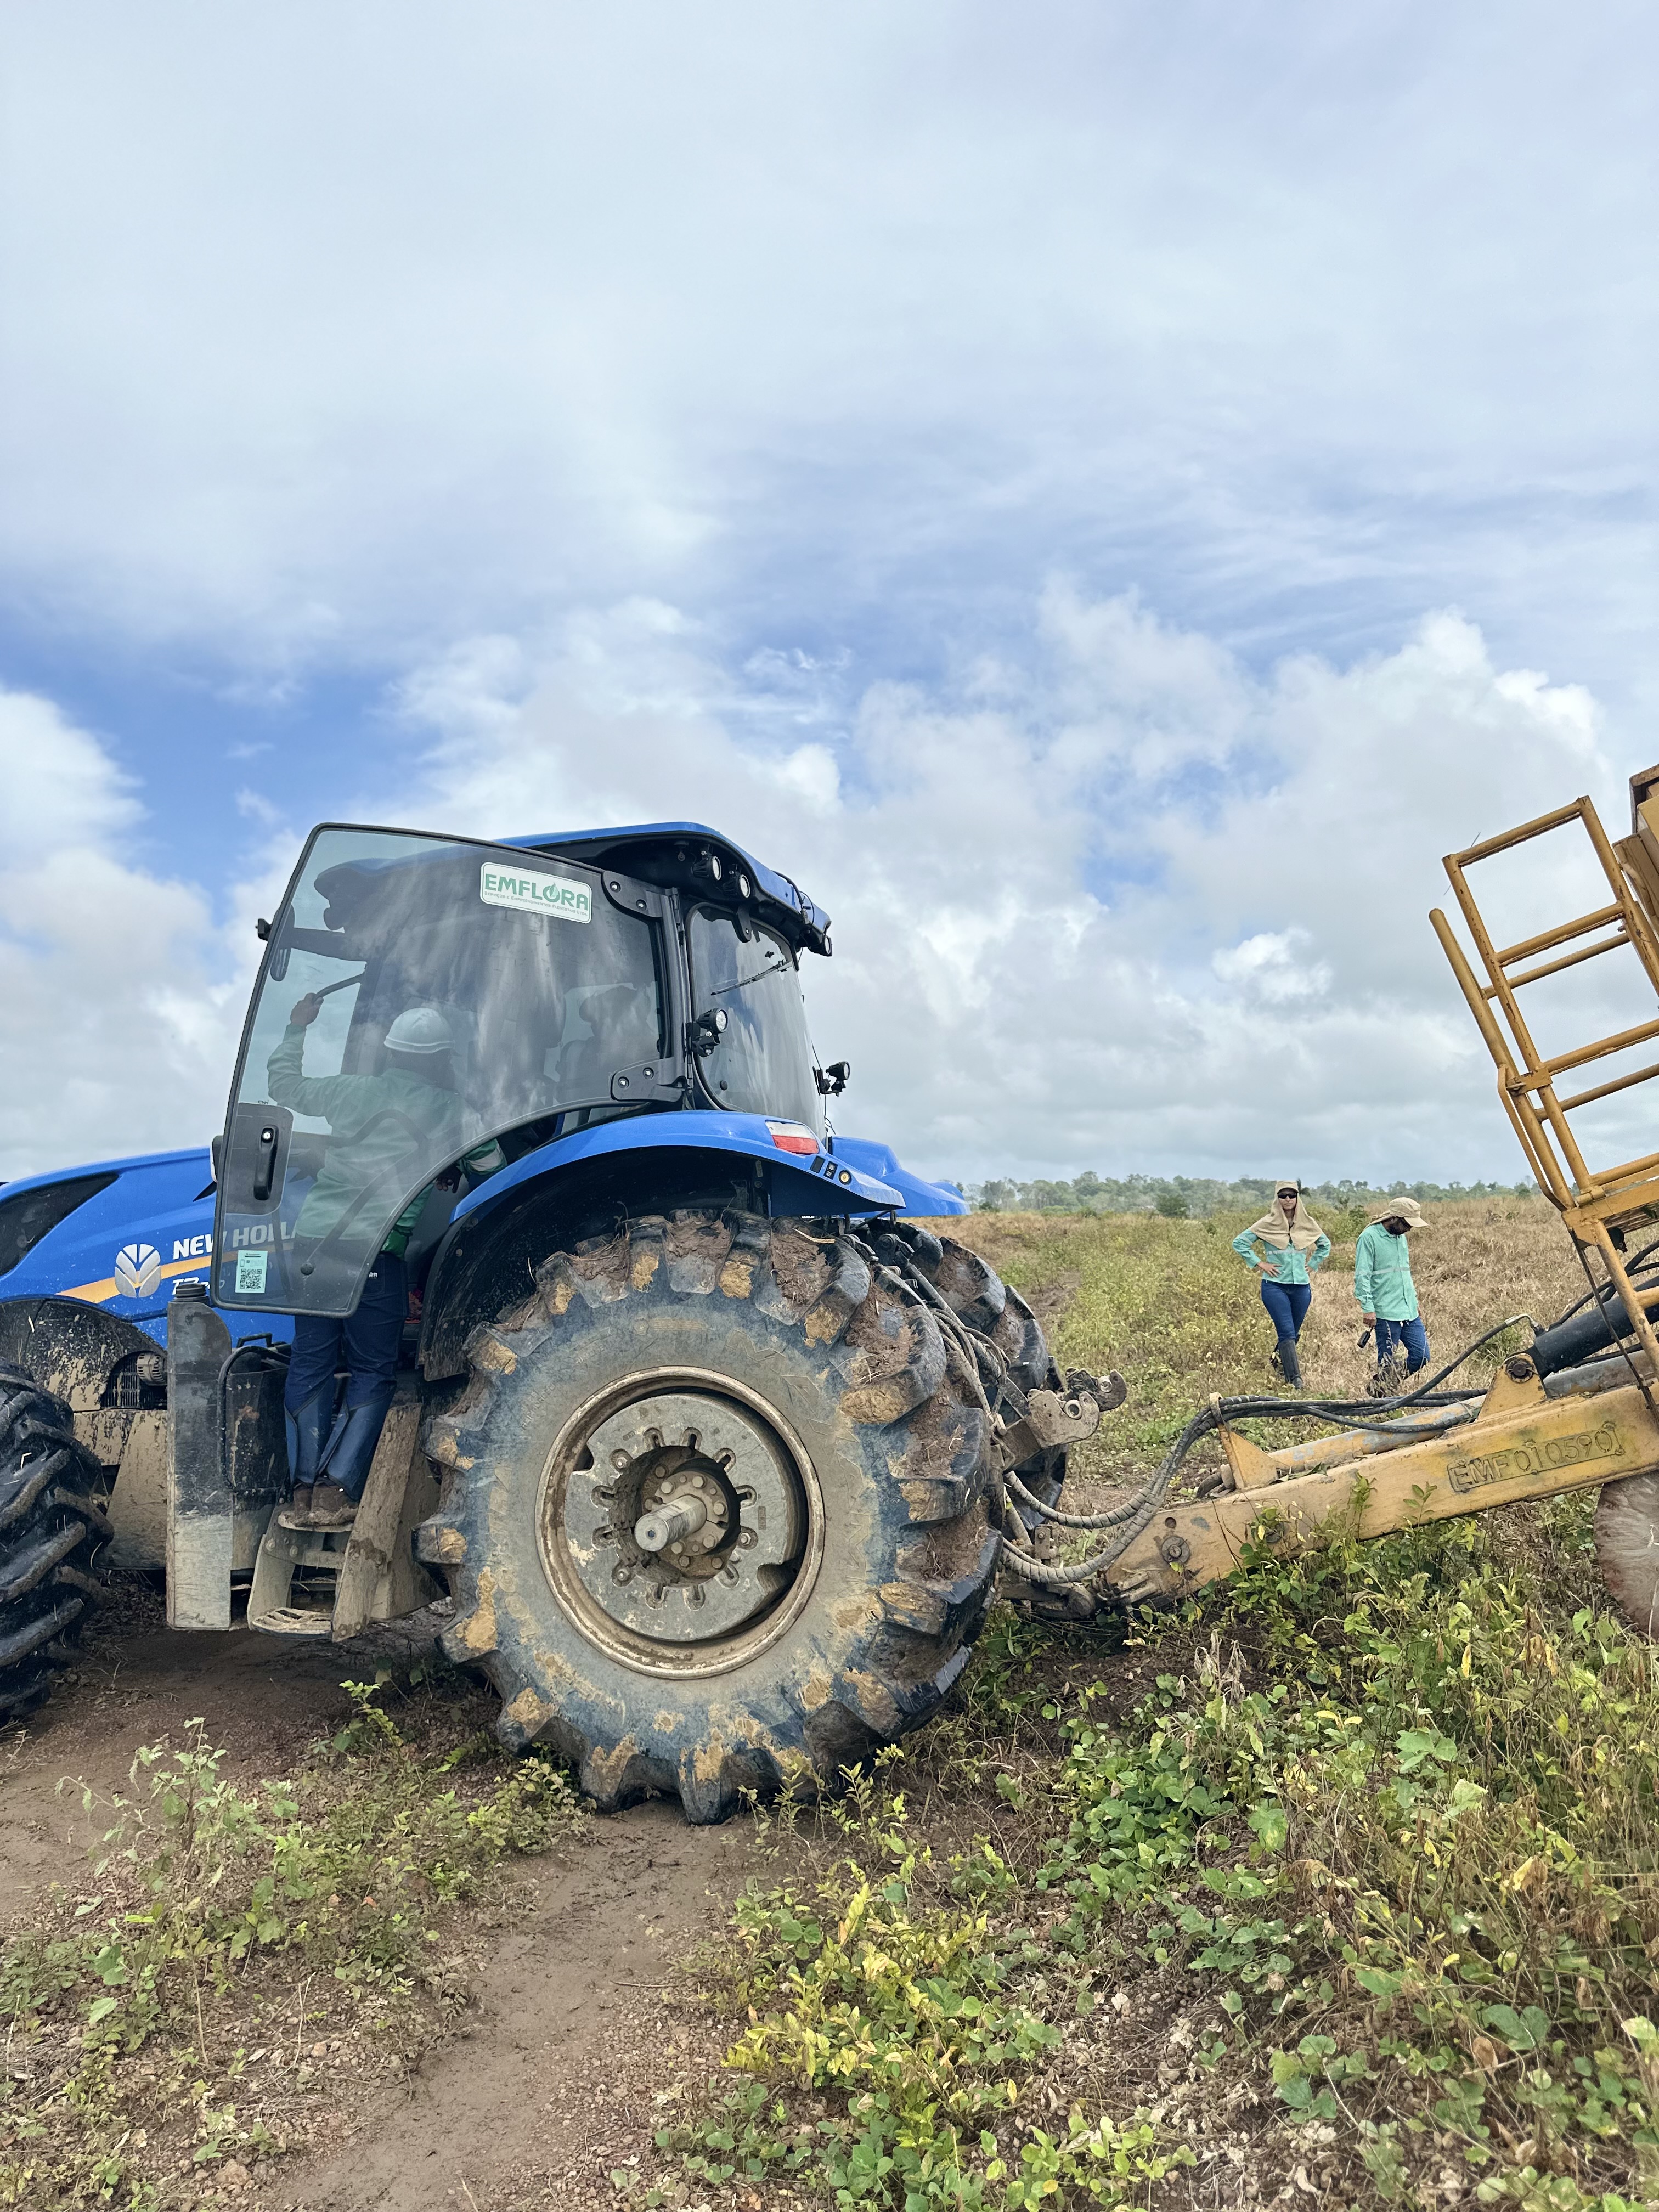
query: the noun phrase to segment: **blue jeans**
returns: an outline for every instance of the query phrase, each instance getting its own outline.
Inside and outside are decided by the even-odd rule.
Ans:
[[[1297,1340],[1311,1300],[1310,1284],[1285,1284],[1264,1279],[1261,1283],[1261,1297],[1274,1328],[1276,1338]]]
[[[298,1315],[284,1392],[290,1475],[295,1484],[311,1484],[325,1475],[354,1498],[360,1498],[394,1389],[396,1370],[408,1303],[407,1271],[404,1261],[382,1252],[368,1277],[356,1310],[345,1319]],[[348,1376],[343,1405],[336,1411],[335,1380],[343,1352]]]
[[[1379,1366],[1394,1364],[1403,1352],[1408,1373],[1417,1372],[1428,1363],[1431,1350],[1421,1316],[1402,1321],[1390,1321],[1379,1316],[1375,1324],[1376,1351]]]

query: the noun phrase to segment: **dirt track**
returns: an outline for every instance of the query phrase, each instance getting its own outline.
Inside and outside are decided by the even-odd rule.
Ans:
[[[743,1820],[717,1830],[688,1828],[676,1805],[656,1802],[590,1827],[585,1842],[555,1857],[522,1862],[478,1934],[462,2022],[403,2082],[343,2077],[333,2149],[265,2167],[262,2185],[235,2198],[252,2211],[282,2206],[337,2211],[501,2212],[596,2205],[612,2200],[610,2171],[644,2150],[689,2081],[706,2079],[725,2045],[717,2022],[663,2001],[669,1967],[702,1936],[714,1934],[748,1870],[753,1833]],[[233,1771],[249,1778],[280,1771],[349,1716],[341,1677],[372,1674],[375,1657],[363,1648],[278,1641],[246,1632],[186,1637],[166,1631],[156,1603],[139,1594],[100,1628],[78,1671],[23,1736],[0,1748],[0,1922],[15,1923],[53,1879],[77,1885],[100,1824],[82,1814],[78,1778],[104,1793],[125,1787],[135,1752],[200,1715]]]

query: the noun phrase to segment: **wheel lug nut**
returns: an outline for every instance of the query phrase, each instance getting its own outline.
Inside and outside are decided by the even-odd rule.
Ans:
[[[611,1462],[614,1469],[619,1472],[625,1472],[630,1463],[629,1455],[619,1449],[613,1451],[611,1456]]]
[[[752,1529],[745,1528],[739,1531],[738,1541],[744,1548],[751,1548],[757,1540],[757,1533]]]
[[[619,1565],[612,1570],[612,1581],[619,1584],[626,1584],[631,1580],[632,1573],[631,1568],[625,1565]]]

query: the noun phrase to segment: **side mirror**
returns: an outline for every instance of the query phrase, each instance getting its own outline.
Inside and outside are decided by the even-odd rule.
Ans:
[[[269,974],[274,980],[282,981],[287,975],[293,946],[287,940],[289,928],[292,921],[291,909],[283,908],[273,921],[261,917],[255,922],[256,933],[262,943],[270,945],[275,932],[276,943],[269,956]]]
[[[831,1064],[826,1068],[820,1067],[815,1071],[816,1084],[820,1095],[826,1097],[838,1097],[847,1089],[850,1078],[850,1064],[843,1060]]]

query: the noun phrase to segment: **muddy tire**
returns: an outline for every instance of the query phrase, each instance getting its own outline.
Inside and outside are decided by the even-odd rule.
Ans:
[[[1594,1530],[1598,1569],[1617,1609],[1630,1626],[1644,1637],[1659,1642],[1659,1475],[1645,1474],[1608,1484],[1602,1487],[1595,1516]]]
[[[923,1247],[915,1255],[959,1318],[989,1339],[1006,1363],[1012,1379],[1023,1392],[1060,1389],[1065,1380],[1053,1360],[1042,1328],[1023,1296],[1000,1279],[980,1255],[950,1238],[938,1239],[938,1260]],[[1101,1597],[1089,1586],[1044,1587],[1009,1571],[1003,1576],[1000,1596],[1029,1618],[1071,1626],[1093,1621],[1102,1609]],[[1066,1452],[1054,1447],[1014,1469],[1024,1485],[1048,1507],[1059,1505],[1066,1474]],[[1006,1509],[1024,1529],[1037,1558],[1050,1562],[1060,1558],[1063,1540],[1057,1528],[1031,1507],[1012,1498]],[[912,1231],[906,1241],[920,1243]]]
[[[844,1238],[812,1237],[793,1224],[698,1212],[653,1219],[552,1255],[536,1271],[537,1295],[470,1340],[471,1378],[459,1403],[428,1426],[427,1449],[444,1475],[441,1510],[419,1531],[420,1557],[447,1572],[457,1607],[445,1651],[486,1671],[504,1700],[497,1731],[513,1748],[544,1741],[579,1763],[582,1786],[604,1809],[675,1790],[694,1823],[726,1818],[745,1789],[834,1786],[842,1769],[929,1717],[960,1672],[991,1594],[1001,1537],[992,1521],[990,1427],[961,1358],[919,1295]],[[651,1547],[672,1521],[676,1541]]]
[[[75,1439],[69,1408],[18,1368],[0,1365],[0,1725],[24,1717],[45,1701],[57,1676],[75,1660],[75,1648],[100,1588],[92,1568],[108,1531],[94,1491],[100,1477],[96,1464]]]

